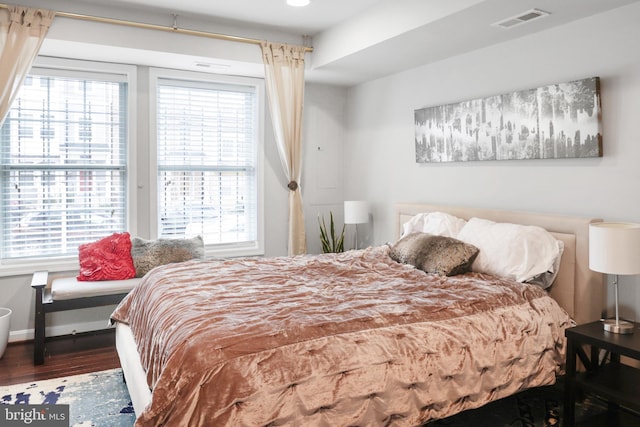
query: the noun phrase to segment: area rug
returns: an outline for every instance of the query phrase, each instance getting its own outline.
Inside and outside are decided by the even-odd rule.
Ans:
[[[43,404],[47,405],[68,404],[69,410],[70,426],[87,426],[130,427],[134,424],[135,416],[130,398],[120,368],[93,373],[7,386],[0,386],[0,403],[9,405],[24,404]]]

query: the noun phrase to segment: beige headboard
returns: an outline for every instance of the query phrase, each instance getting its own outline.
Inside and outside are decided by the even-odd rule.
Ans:
[[[402,224],[418,213],[441,211],[467,220],[474,216],[494,221],[539,226],[553,233],[556,237],[564,242],[565,246],[560,267],[560,271],[550,291],[551,296],[561,305],[578,324],[586,323],[600,319],[602,309],[604,305],[604,278],[602,274],[590,270],[588,266],[588,229],[590,223],[603,221],[601,219],[525,212],[430,204],[410,203],[398,203],[396,207],[396,221],[395,225],[396,235],[400,235]]]

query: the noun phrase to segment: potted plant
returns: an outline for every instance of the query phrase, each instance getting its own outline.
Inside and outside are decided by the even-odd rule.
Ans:
[[[344,242],[345,226],[343,225],[342,229],[338,234],[336,231],[333,214],[330,210],[330,222],[328,230],[325,223],[324,218],[318,215],[318,219],[320,231],[320,237],[323,253],[338,253],[344,251]]]

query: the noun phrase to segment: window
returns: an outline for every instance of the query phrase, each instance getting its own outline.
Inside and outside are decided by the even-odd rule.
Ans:
[[[162,238],[202,236],[209,250],[226,251],[233,247],[245,254],[253,249],[257,253],[261,252],[259,186],[259,170],[260,86],[252,78],[221,82],[217,79],[203,80],[206,76],[181,73],[170,76],[158,70],[154,80],[156,97],[155,129],[157,172],[157,235]],[[194,79],[179,78],[175,76],[190,76]]]
[[[86,72],[48,68],[34,68],[25,82],[0,131],[0,184],[2,191],[0,202],[2,243],[0,247],[2,262],[27,258],[44,258],[77,254],[79,244],[97,239],[113,232],[125,230],[127,225],[127,193],[128,87],[126,75]]]
[[[78,246],[116,232],[126,231],[144,238],[175,238],[202,235],[209,253],[227,256],[263,254],[262,184],[263,80],[158,69],[103,63],[39,57],[37,63],[27,78],[0,131],[0,275],[33,272],[33,263],[50,271],[76,270]],[[148,96],[148,102],[136,103],[136,80],[148,78],[149,90],[140,91],[139,97]]]

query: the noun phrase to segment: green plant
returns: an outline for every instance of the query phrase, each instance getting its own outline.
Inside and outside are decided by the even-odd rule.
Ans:
[[[320,241],[321,239],[323,253],[336,253],[344,251],[344,240],[345,228],[344,224],[340,233],[336,233],[334,218],[332,213],[330,210],[330,221],[329,228],[328,230],[324,220],[324,217],[318,216],[318,220],[320,231]]]

